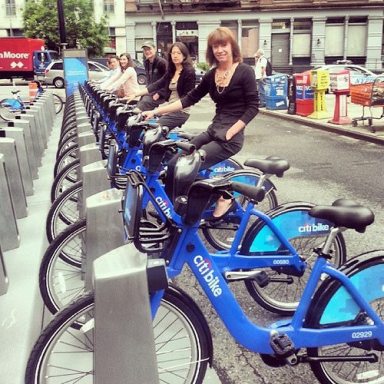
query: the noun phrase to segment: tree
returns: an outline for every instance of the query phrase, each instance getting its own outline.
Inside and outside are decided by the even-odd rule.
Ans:
[[[65,22],[67,48],[87,48],[89,57],[96,56],[102,56],[104,48],[108,42],[107,22],[104,17],[98,22],[94,21],[93,6],[91,0],[65,0],[63,3]],[[45,39],[48,49],[60,50],[60,39],[57,4],[57,0],[27,0],[23,11],[24,29],[24,34],[28,37]]]

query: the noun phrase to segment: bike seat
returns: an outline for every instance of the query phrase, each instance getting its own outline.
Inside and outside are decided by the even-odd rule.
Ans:
[[[278,177],[282,177],[285,171],[290,168],[288,161],[280,158],[276,156],[270,156],[264,159],[249,159],[244,162],[244,165],[261,170],[265,174],[272,174]]]
[[[368,208],[358,204],[352,200],[340,199],[334,202],[332,206],[323,206],[319,205],[312,208],[309,212],[309,216],[328,220],[334,223],[336,227],[343,227],[355,230],[359,232],[364,232],[367,226],[374,222],[374,213]]]
[[[13,90],[10,92],[14,95],[18,94],[20,91],[21,90]]]

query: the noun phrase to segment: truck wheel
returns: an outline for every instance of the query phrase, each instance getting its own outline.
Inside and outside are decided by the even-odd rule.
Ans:
[[[60,77],[58,77],[53,80],[53,85],[57,88],[63,88],[64,86],[64,79]]]

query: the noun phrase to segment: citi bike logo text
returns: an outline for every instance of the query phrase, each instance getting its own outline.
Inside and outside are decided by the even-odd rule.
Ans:
[[[162,197],[158,197],[160,196],[156,197],[156,201],[159,205],[160,208],[165,215],[166,217],[171,218],[171,211],[167,204],[168,203],[161,198]]]
[[[320,223],[316,224],[315,223],[311,224],[308,224],[301,226],[298,227],[298,231],[301,233],[309,233],[316,232],[329,231],[329,225]]]
[[[233,167],[229,166],[221,166],[219,167],[213,168],[213,171],[214,173],[218,173],[231,172],[235,170]]]
[[[198,255],[194,258],[194,263],[198,268],[198,270],[201,275],[207,283],[207,284],[211,291],[214,296],[217,297],[221,295],[222,294],[222,290],[220,286],[219,285],[219,280],[218,276],[215,276],[215,274],[212,268],[210,263],[204,259],[203,258],[202,256]]]

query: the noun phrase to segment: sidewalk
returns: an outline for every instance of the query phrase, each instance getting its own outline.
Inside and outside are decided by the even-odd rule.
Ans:
[[[371,127],[368,126],[368,120],[358,121],[356,127],[353,127],[352,124],[346,125],[339,125],[327,122],[333,118],[334,114],[335,101],[336,97],[334,94],[327,94],[326,99],[327,111],[329,115],[329,119],[316,119],[295,115],[291,115],[287,113],[287,110],[269,110],[265,108],[260,108],[260,113],[284,119],[295,121],[301,124],[310,126],[314,128],[321,129],[354,138],[382,145],[384,145],[384,117],[380,118],[384,111],[384,107],[372,107],[370,112],[370,107],[365,107],[364,114],[366,117],[371,116],[372,111],[372,117],[377,118],[372,120],[372,127],[377,132],[371,132]],[[348,97],[347,108],[347,114],[351,119],[358,118],[363,116],[363,106],[361,105],[351,103]]]

